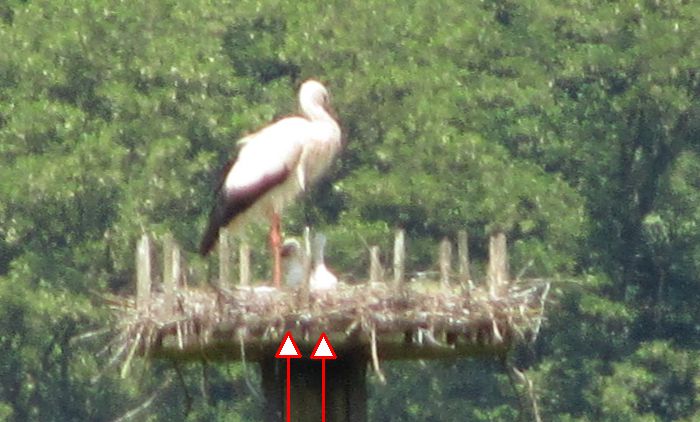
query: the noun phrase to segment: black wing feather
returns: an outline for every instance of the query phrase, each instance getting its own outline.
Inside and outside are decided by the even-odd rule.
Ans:
[[[256,183],[249,186],[231,191],[227,191],[224,187],[224,182],[228,173],[235,163],[235,160],[231,160],[226,165],[220,176],[217,189],[217,196],[216,201],[211,211],[208,224],[201,242],[199,251],[202,256],[206,256],[213,248],[218,240],[220,228],[228,225],[234,218],[248,209],[260,198],[273,188],[284,182],[290,173],[290,169],[285,168],[275,173],[266,175]]]

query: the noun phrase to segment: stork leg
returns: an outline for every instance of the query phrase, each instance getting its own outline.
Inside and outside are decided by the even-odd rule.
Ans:
[[[273,282],[275,287],[280,288],[281,280],[281,239],[280,216],[277,212],[273,212],[272,217],[272,223],[269,236],[269,239],[273,254]]]

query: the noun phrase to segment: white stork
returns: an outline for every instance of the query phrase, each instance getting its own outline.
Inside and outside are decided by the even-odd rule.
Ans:
[[[283,277],[286,285],[292,288],[296,288],[300,287],[304,279],[305,273],[302,251],[300,243],[295,239],[288,239],[284,241],[281,252],[282,268],[284,273]]]
[[[317,290],[327,290],[335,288],[338,282],[337,278],[333,273],[329,271],[325,264],[324,256],[324,252],[326,241],[326,236],[320,233],[315,236],[312,248],[312,271],[310,277],[310,287],[312,291]]]
[[[340,149],[341,143],[341,130],[331,113],[328,92],[322,84],[314,80],[308,80],[302,84],[299,93],[299,103],[303,115],[284,118],[240,140],[241,147],[236,159],[228,162],[221,174],[216,195],[216,200],[200,245],[200,253],[206,256],[215,245],[221,228],[228,226],[234,230],[239,229],[251,218],[266,216],[271,220],[269,240],[273,251],[274,265],[273,276],[274,286],[279,287],[281,275],[280,258],[281,241],[280,215],[284,207],[325,172]]]
[[[324,252],[326,241],[326,236],[320,233],[315,236],[311,250],[312,260],[311,258],[310,290],[315,291],[330,290],[336,288],[338,281],[337,277],[325,266]],[[294,239],[289,239],[284,242],[282,250],[282,258],[284,273],[285,284],[293,288],[298,288],[304,280],[304,270],[303,255],[301,247],[298,241]]]

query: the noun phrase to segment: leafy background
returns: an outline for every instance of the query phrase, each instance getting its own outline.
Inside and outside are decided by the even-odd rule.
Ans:
[[[525,276],[555,278],[555,300],[538,343],[514,357],[534,380],[544,420],[578,421],[695,420],[700,419],[699,290],[700,236],[700,5],[690,1],[487,0],[320,2],[158,0],[153,2],[5,0],[0,5],[0,419],[11,421],[116,420],[154,396],[137,420],[259,420],[262,402],[248,390],[240,364],[183,368],[187,396],[166,363],[153,363],[126,380],[109,366],[104,337],[84,335],[109,324],[102,293],[130,294],[133,289],[133,249],[143,231],[175,233],[193,266],[207,272],[210,264],[193,256],[210,204],[213,175],[235,148],[235,140],[270,120],[295,111],[295,89],[307,77],[318,77],[330,86],[347,145],[328,178],[290,210],[285,228],[295,235],[309,222],[329,234],[329,261],[343,274],[362,279],[368,258],[362,240],[388,249],[394,227],[408,230],[411,270],[435,268],[435,242],[467,228],[478,273],[483,263],[487,233],[496,228],[508,231],[514,269],[526,269]],[[380,421],[515,420],[519,404],[498,362],[385,363],[390,388],[371,381],[370,419]]]

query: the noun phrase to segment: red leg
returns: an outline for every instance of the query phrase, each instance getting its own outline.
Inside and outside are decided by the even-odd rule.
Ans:
[[[272,223],[270,231],[270,243],[273,254],[273,282],[275,287],[279,288],[281,283],[281,237],[280,218],[279,213],[273,212],[272,219]]]

